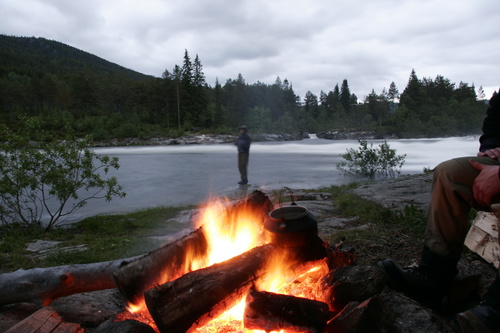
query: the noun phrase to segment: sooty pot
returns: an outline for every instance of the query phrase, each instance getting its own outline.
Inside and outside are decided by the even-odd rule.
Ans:
[[[318,229],[317,225],[317,221],[315,217],[307,208],[301,206],[293,205],[275,209],[270,212],[264,224],[266,235],[271,243],[281,246],[290,247],[304,246],[317,240]]]

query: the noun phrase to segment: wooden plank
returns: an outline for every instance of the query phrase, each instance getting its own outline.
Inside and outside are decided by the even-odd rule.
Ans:
[[[80,333],[84,332],[80,325],[75,323],[65,323],[56,311],[50,307],[44,307],[34,313],[9,329],[4,333],[31,333],[35,332],[40,333]]]
[[[499,221],[497,217],[492,213],[481,211],[479,211],[476,216],[468,233],[465,240],[465,245],[472,251],[476,253],[488,262],[495,266],[498,269],[500,265],[500,250],[498,230]]]

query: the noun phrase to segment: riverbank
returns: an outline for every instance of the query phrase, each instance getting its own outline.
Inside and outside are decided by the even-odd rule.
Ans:
[[[94,147],[127,146],[153,146],[203,144],[209,144],[232,143],[237,139],[238,135],[218,134],[206,134],[194,133],[174,138],[162,137],[142,138],[132,137],[119,139],[115,138],[108,141],[98,141],[94,142]],[[330,140],[346,140],[369,139],[376,139],[378,136],[375,131],[367,131],[347,129],[339,129],[328,131],[320,132],[316,134],[311,134],[304,132],[292,134],[290,133],[251,133],[251,137],[253,142],[293,141],[314,138],[318,138]],[[394,136],[387,137],[393,139],[398,138]]]
[[[318,190],[295,190],[294,195],[298,204],[308,208],[317,218],[320,237],[332,245],[337,244],[354,249],[360,265],[375,265],[377,261],[390,256],[404,266],[418,264],[423,234],[411,232],[408,224],[417,224],[421,230],[426,221],[424,215],[429,203],[432,175],[428,174],[417,174],[377,183],[367,184],[356,187],[335,187]],[[101,291],[82,293],[56,299],[51,305],[57,312],[65,316],[65,320],[81,324],[89,332],[118,313],[125,310],[121,296],[117,288]],[[397,293],[384,290],[384,298],[392,301],[388,304],[397,316],[391,331],[395,333],[459,332],[453,314],[439,314]],[[154,229],[154,235],[145,236],[144,241],[152,240],[158,244],[171,241],[192,230],[191,220],[201,212],[199,206],[176,211],[172,216],[158,216],[158,225],[166,226],[175,225],[173,229]],[[126,235],[123,240],[124,245],[130,248],[130,239],[140,226],[140,219],[143,212],[139,211],[132,216],[126,215],[119,217],[101,216],[90,222],[93,237],[104,237],[107,241],[102,243],[97,251],[104,252],[123,245],[109,241],[110,235],[105,232],[97,232],[106,221],[112,225],[121,221],[125,222],[123,231]],[[477,256],[466,252],[459,263],[460,277],[480,276],[477,295],[482,296],[495,275],[494,269]],[[37,310],[40,306],[24,303],[0,308],[0,330],[10,327],[24,315]],[[277,192],[267,193],[274,204],[278,203]],[[76,249],[66,254],[67,258],[76,258],[80,250]],[[233,200],[239,199],[238,193],[234,193]],[[395,213],[389,215],[388,210]]]

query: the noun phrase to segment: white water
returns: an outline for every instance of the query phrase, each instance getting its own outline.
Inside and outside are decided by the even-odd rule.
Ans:
[[[243,194],[258,189],[263,191],[280,188],[286,186],[293,189],[312,188],[350,183],[354,179],[343,175],[336,169],[336,163],[342,161],[341,155],[349,148],[358,149],[359,143],[355,140],[336,141],[313,138],[300,141],[252,143],[250,154],[249,177],[250,187],[238,187],[239,177],[236,160],[237,156],[235,146],[228,144],[134,147],[112,147],[95,149],[96,153],[119,157],[121,168],[111,174],[117,177],[127,194],[126,198],[114,198],[111,202],[97,201],[89,201],[86,206],[70,217],[74,220],[87,216],[101,214],[129,212],[150,207],[196,204],[206,201],[212,196],[223,196],[236,193]],[[388,140],[390,147],[397,150],[397,154],[407,154],[401,175],[422,173],[424,168],[432,168],[442,161],[455,157],[475,155],[478,149],[478,136],[453,138],[431,139]],[[382,140],[369,141],[375,148]]]

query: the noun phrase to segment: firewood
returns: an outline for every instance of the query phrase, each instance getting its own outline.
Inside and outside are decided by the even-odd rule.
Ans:
[[[499,232],[498,230],[499,226],[499,219],[492,213],[481,211],[479,211],[476,216],[467,235],[464,243],[471,251],[476,253],[488,262],[495,266],[498,269],[500,265],[500,255]],[[498,204],[496,204],[497,208]]]
[[[175,280],[149,290],[145,294],[146,305],[160,332],[177,333],[188,332],[207,323],[235,305],[238,300],[242,299],[253,285],[254,281],[265,274],[262,269],[267,259],[275,248],[271,243],[256,247],[242,254],[220,263],[188,273]]]
[[[285,330],[288,332],[312,332],[310,333],[322,332],[329,318],[329,312],[328,305],[325,303],[309,299],[267,292],[251,290],[247,297],[244,318],[244,324],[245,328],[263,330],[267,332]]]
[[[50,307],[44,307],[34,313],[30,316],[15,325],[6,331],[5,333],[30,333],[34,332],[45,333],[83,333],[84,329],[79,324],[73,323],[66,323],[56,311]]]
[[[188,255],[189,256],[203,257],[206,253],[208,245],[202,226],[186,236],[165,245],[133,261],[123,263],[113,274],[115,282],[127,302],[134,304],[140,304],[143,300],[144,292],[156,285],[165,283],[178,277],[190,271],[190,267],[186,265]]]
[[[50,304],[55,298],[71,295],[77,293],[108,289],[116,288],[112,273],[121,265],[124,259],[110,261],[86,264],[60,266],[44,268],[37,268],[26,270],[21,269],[13,272],[0,274],[0,305],[22,302],[31,302],[45,306]],[[127,259],[133,261],[136,257]]]

